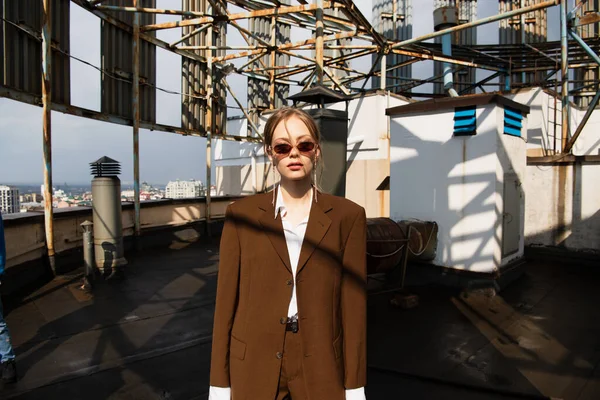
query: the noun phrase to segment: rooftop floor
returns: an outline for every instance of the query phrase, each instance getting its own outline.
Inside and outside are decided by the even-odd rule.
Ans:
[[[368,399],[498,399],[531,398],[600,399],[600,320],[597,308],[600,303],[600,270],[531,262],[521,278],[494,298],[473,292],[466,298],[453,289],[430,286],[411,286],[409,290],[420,295],[420,305],[414,309],[404,310],[391,306],[389,289],[373,281],[369,301],[368,354],[369,358]],[[98,283],[92,297],[78,289],[81,276],[76,273],[59,277],[19,298],[5,299],[7,319],[17,354],[20,382],[0,389],[1,399],[207,399],[209,381],[210,340],[217,272],[218,247],[216,240],[211,243],[175,241],[168,250],[155,250],[129,257],[126,280]],[[408,270],[414,277],[414,267]]]

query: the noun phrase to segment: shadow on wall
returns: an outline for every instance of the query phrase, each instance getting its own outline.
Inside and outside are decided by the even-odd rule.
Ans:
[[[533,185],[540,177],[546,180],[549,184],[536,188],[539,195],[547,200],[543,205],[548,209],[540,210],[532,206],[530,211],[532,215],[530,231],[526,238],[526,244],[530,246],[543,246],[558,247],[568,250],[600,253],[600,206],[597,200],[597,177],[600,170],[600,165],[584,164],[579,161],[569,165],[553,165],[549,166],[537,165],[527,166],[532,175],[531,181]]]
[[[436,221],[439,226],[437,255],[434,264],[480,272],[491,272],[500,266],[499,252],[502,248],[502,238],[498,236],[503,220],[502,202],[497,203],[496,192],[502,193],[503,181],[499,179],[497,169],[501,168],[504,173],[516,170],[509,157],[502,157],[507,151],[497,134],[497,107],[486,107],[477,111],[477,134],[473,136],[448,136],[448,128],[452,135],[454,111],[450,110],[439,111],[450,115],[442,121],[439,114],[418,117],[418,122],[405,122],[404,118],[415,118],[415,115],[392,119],[392,133],[397,135],[391,157],[391,217],[396,220],[413,218]],[[523,210],[524,193],[519,185],[517,189],[520,198],[521,210]],[[510,138],[516,140],[523,140],[516,137]]]

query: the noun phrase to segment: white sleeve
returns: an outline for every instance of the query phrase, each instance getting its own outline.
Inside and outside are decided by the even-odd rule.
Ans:
[[[345,399],[348,400],[366,400],[366,396],[365,394],[364,387],[359,387],[361,388],[351,389],[347,389],[345,392]]]
[[[230,386],[225,388],[221,387],[210,386],[209,391],[209,396],[208,400],[231,400],[231,390]]]

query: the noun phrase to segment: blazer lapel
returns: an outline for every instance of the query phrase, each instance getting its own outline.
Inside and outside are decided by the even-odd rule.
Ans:
[[[277,214],[277,218],[274,217],[275,213],[274,205],[270,203],[273,196],[269,195],[265,197],[265,202],[259,207],[265,212],[259,217],[259,222],[264,232],[268,237],[271,243],[278,254],[281,260],[290,273],[292,273],[289,256],[282,223],[281,216]]]
[[[327,232],[331,224],[331,219],[325,214],[333,208],[324,196],[319,196],[319,201],[315,203],[314,198],[312,204],[307,227],[299,258],[297,270],[296,275],[302,270],[313,253],[320,243]]]

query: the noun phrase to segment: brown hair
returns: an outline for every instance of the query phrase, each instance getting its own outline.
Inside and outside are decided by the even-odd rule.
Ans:
[[[275,129],[281,121],[286,121],[292,117],[296,117],[302,121],[306,125],[313,140],[320,146],[320,139],[321,139],[319,130],[313,118],[307,113],[301,109],[289,107],[283,107],[271,115],[267,121],[264,131],[264,145],[266,149],[271,146]]]

